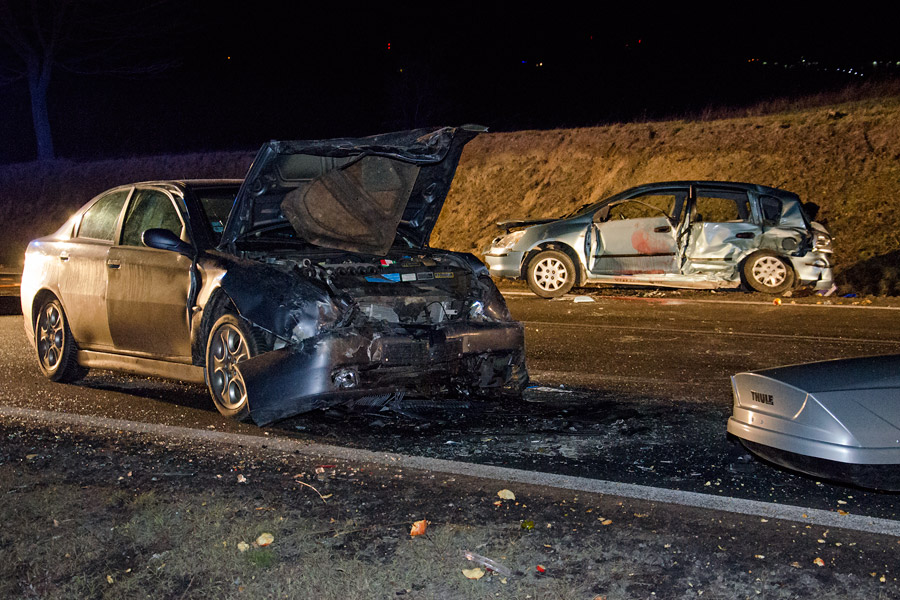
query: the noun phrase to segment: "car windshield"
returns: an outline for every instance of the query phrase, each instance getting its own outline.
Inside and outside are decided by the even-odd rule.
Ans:
[[[195,190],[216,243],[219,242],[239,188],[235,187],[223,187],[199,189]]]

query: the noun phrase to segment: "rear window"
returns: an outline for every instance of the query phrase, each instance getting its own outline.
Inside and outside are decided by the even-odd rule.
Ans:
[[[83,215],[77,237],[108,241],[112,242],[114,239],[117,221],[130,190],[126,189],[113,192],[101,198],[90,207]]]

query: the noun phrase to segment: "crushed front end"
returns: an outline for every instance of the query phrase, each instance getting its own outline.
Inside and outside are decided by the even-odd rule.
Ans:
[[[345,404],[351,406],[372,397],[404,394],[443,398],[520,394],[528,378],[524,360],[524,326],[511,319],[506,304],[481,263],[469,255],[426,249],[411,250],[382,256],[338,254],[310,259],[309,255],[266,257],[269,267],[320,286],[332,301],[303,302],[285,318],[275,349],[238,364],[247,389],[251,417],[259,426],[315,409]]]

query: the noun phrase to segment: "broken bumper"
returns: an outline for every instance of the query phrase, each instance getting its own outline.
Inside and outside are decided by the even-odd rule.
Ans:
[[[832,267],[827,258],[828,257],[813,254],[800,257],[792,257],[791,261],[797,275],[799,285],[813,285],[815,290],[829,289],[834,282],[834,276]]]
[[[475,323],[455,324],[411,335],[374,334],[366,335],[353,331],[334,331],[310,339],[299,345],[286,347],[243,361],[238,367],[246,385],[251,419],[262,426],[284,418],[368,395],[416,391],[435,393],[455,387],[471,389],[497,389],[507,386],[523,387],[527,379],[524,361],[524,329],[520,323]]]
[[[525,253],[522,251],[509,251],[504,254],[497,255],[485,254],[484,259],[492,276],[496,277],[517,278],[521,278],[521,266]]]

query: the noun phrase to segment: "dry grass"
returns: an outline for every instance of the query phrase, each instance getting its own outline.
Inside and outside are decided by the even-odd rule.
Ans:
[[[900,193],[900,84],[891,82],[872,88],[863,86],[807,98],[774,100],[747,108],[710,110],[689,120],[618,124],[590,128],[485,134],[470,143],[463,155],[454,184],[432,238],[433,246],[480,253],[498,232],[493,223],[506,218],[556,216],[630,186],[654,181],[692,179],[747,181],[786,188],[821,206],[819,216],[835,237],[837,277],[843,292],[900,295],[897,259],[900,248],[900,213],[894,208]],[[0,168],[0,215],[5,231],[0,248],[0,264],[19,265],[26,241],[55,229],[71,211],[100,191],[125,182],[161,178],[242,176],[253,157],[251,152],[156,157],[87,163],[59,162],[49,165],[30,163]]]

